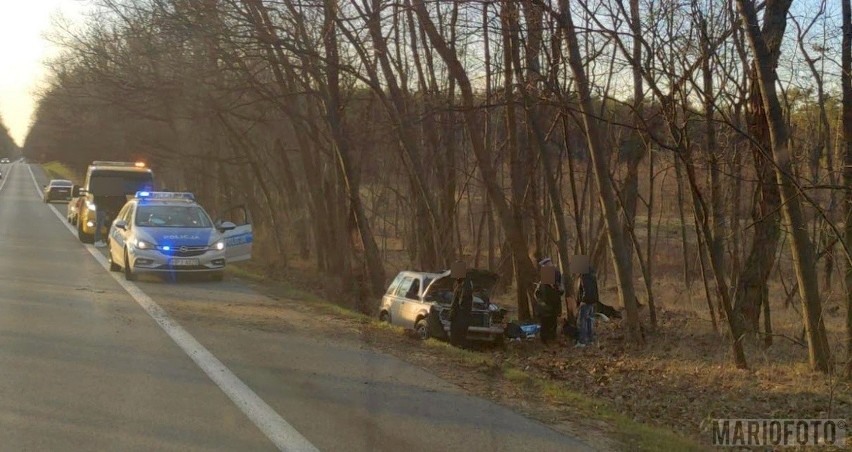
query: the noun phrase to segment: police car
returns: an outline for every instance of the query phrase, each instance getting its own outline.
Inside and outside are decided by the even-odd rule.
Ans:
[[[134,280],[139,272],[202,272],[210,274],[214,280],[222,280],[226,263],[251,258],[252,232],[250,224],[236,225],[231,222],[213,222],[191,193],[139,191],[132,200],[127,202],[113,221],[108,234],[108,255],[111,271],[123,271],[127,280]]]

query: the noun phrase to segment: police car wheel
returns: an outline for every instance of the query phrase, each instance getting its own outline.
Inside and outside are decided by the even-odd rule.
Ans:
[[[114,262],[111,251],[108,251],[108,258],[110,266],[109,265],[109,270],[113,272],[116,272],[121,271],[122,268],[118,264]]]
[[[379,316],[379,318],[380,322],[389,323],[390,323],[390,317],[388,312],[384,311],[382,311]]]
[[[128,254],[125,249],[124,256],[124,276],[127,281],[132,281],[136,280],[136,276],[133,271],[129,262]]]

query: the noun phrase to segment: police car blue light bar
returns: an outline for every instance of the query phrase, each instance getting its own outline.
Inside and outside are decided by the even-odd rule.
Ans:
[[[136,198],[141,199],[178,199],[195,200],[194,195],[189,192],[160,192],[142,191],[138,191],[135,195]]]

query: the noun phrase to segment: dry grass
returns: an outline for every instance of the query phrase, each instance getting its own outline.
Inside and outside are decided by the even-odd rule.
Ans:
[[[289,276],[276,281],[264,275],[255,264],[231,266],[230,271],[236,276],[250,279],[258,283],[277,299],[285,298],[297,300],[303,309],[314,309],[325,317],[330,316],[341,322],[340,330],[356,330],[365,343],[412,363],[426,367],[440,376],[480,396],[492,399],[539,419],[562,431],[578,436],[601,449],[620,449],[626,446],[636,450],[693,450],[700,447],[692,440],[670,433],[666,429],[638,422],[615,411],[606,400],[589,395],[579,388],[571,388],[551,380],[529,365],[517,360],[507,359],[508,351],[489,349],[479,351],[461,350],[434,339],[422,342],[411,339],[399,328],[386,325],[334,304],[320,296],[293,286],[290,280],[309,286],[313,284],[309,277],[300,277],[292,268],[288,272]],[[620,445],[612,444],[612,438],[616,439]],[[516,349],[513,343],[507,350]],[[323,322],[331,327],[327,318]]]
[[[76,184],[80,183],[81,178],[76,172],[60,162],[52,161],[41,165],[44,170],[50,179],[64,179],[69,180]]]
[[[748,418],[816,418],[823,417],[852,418],[852,401],[848,384],[827,376],[810,372],[805,363],[805,352],[797,345],[790,343],[778,343],[765,352],[756,347],[749,347],[750,371],[733,368],[725,342],[701,321],[682,312],[661,310],[658,333],[646,337],[646,346],[640,351],[624,350],[622,332],[618,324],[600,326],[597,346],[585,349],[562,347],[543,350],[538,344],[513,344],[506,350],[504,359],[515,367],[523,368],[559,387],[565,387],[608,402],[612,410],[645,424],[669,427],[682,434],[698,439],[707,438],[703,429],[706,420],[719,417]]]
[[[733,367],[724,321],[720,322],[721,333],[713,332],[701,281],[694,281],[689,289],[677,278],[659,278],[655,288],[660,326],[654,333],[646,329],[646,345],[640,350],[626,349],[619,323],[599,324],[597,345],[586,349],[574,349],[569,343],[547,348],[535,341],[509,343],[504,349],[488,349],[477,352],[458,350],[436,341],[421,343],[405,338],[398,329],[382,326],[348,310],[353,305],[339,294],[337,282],[330,283],[305,266],[288,268],[285,282],[293,296],[306,296],[317,303],[338,305],[339,313],[326,306],[322,312],[356,321],[360,332],[370,337],[370,343],[401,358],[421,363],[425,360],[445,378],[458,382],[487,379],[489,387],[500,386],[499,394],[479,393],[551,423],[557,421],[590,422],[615,436],[632,450],[689,450],[708,443],[707,420],[719,417],[754,418],[816,418],[821,417],[852,418],[852,401],[849,383],[808,370],[806,348],[800,344],[801,322],[796,301],[785,307],[786,293],[781,282],[772,282],[770,293],[775,341],[768,350],[755,343],[746,344],[750,370],[740,370]],[[843,320],[839,314],[824,319],[837,358],[841,359],[844,334]],[[610,305],[616,297],[614,287],[604,285],[601,294]],[[837,300],[826,302],[826,312],[835,312]],[[476,392],[475,385],[459,384]]]
[[[656,287],[659,325],[656,332],[647,332],[645,346],[640,350],[626,350],[620,323],[598,323],[598,342],[595,347],[580,349],[561,347],[544,349],[537,343],[510,344],[503,358],[513,366],[526,369],[559,388],[564,386],[609,403],[612,410],[645,424],[669,427],[680,433],[706,442],[705,421],[714,418],[852,418],[852,388],[848,382],[810,371],[807,365],[807,350],[800,337],[802,321],[794,304],[785,308],[782,284],[772,284],[770,294],[775,337],[773,345],[766,350],[757,340],[745,344],[750,370],[738,370],[732,364],[729,342],[725,334],[726,323],[720,323],[721,333],[716,333],[712,328],[705,299],[697,293],[700,287],[693,287],[691,293],[674,281],[663,279]],[[844,325],[841,315],[824,318],[837,361],[843,360]],[[605,290],[605,296],[612,300],[615,296],[613,290]],[[832,310],[833,302],[828,302],[827,313]]]

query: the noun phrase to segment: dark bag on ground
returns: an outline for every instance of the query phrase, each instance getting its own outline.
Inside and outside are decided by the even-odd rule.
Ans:
[[[621,319],[622,317],[621,312],[614,308],[610,306],[604,304],[598,301],[595,306],[596,308],[596,312],[600,313],[611,319]]]
[[[515,322],[511,322],[507,324],[505,332],[505,336],[510,339],[523,338],[527,337],[519,324]]]

